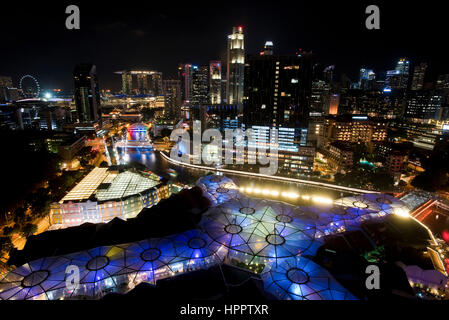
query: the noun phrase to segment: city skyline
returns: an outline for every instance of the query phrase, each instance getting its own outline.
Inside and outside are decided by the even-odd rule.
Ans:
[[[319,300],[404,301],[449,300],[449,66],[442,46],[445,23],[444,11],[435,5],[368,3],[268,2],[249,0],[243,3],[141,3],[82,2],[54,5],[8,3],[0,28],[0,134],[5,154],[0,160],[5,188],[0,206],[0,300],[107,300],[119,302],[144,296],[150,309],[157,308],[159,299],[171,304],[179,298],[194,301],[261,301],[261,305],[234,304],[216,309],[215,314],[252,315],[252,305],[279,319],[271,305],[276,300]],[[214,308],[194,307],[167,308],[178,315],[214,315]]]

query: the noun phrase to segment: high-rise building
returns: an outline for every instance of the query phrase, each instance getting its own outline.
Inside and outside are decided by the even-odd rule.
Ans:
[[[148,79],[147,75],[142,73],[143,74],[137,74],[136,79],[137,77],[137,89],[140,94],[148,94],[149,92],[149,86]]]
[[[101,110],[99,89],[97,76],[96,73],[96,66],[92,64],[80,64],[75,67],[73,75],[74,77],[74,98],[79,122],[84,123],[91,123],[101,121]]]
[[[180,117],[181,113],[181,106],[182,102],[181,97],[181,80],[163,80],[164,93],[165,103],[165,109],[166,117],[171,118],[176,118]]]
[[[120,74],[122,78],[122,93],[127,95],[144,94],[149,94],[155,96],[161,95],[163,93],[162,82],[162,73],[157,71],[147,70],[125,70],[115,72],[116,74]]]
[[[335,66],[333,65],[329,65],[331,66],[326,67],[323,72],[323,80],[327,82],[327,83],[331,83],[333,80]]]
[[[189,103],[192,97],[192,75],[193,69],[191,64],[180,64],[178,68],[178,77],[180,81],[181,79],[182,101],[184,103]]]
[[[435,88],[439,90],[448,90],[449,88],[449,74],[441,74],[443,75],[439,75],[437,79],[436,86]]]
[[[156,72],[151,73],[149,77],[149,89],[151,90],[148,92],[154,96],[159,96],[163,94],[163,88],[162,77],[162,73],[160,72]]]
[[[425,74],[427,67],[427,63],[423,62],[413,68],[414,69],[412,81],[411,90],[422,90],[424,81]]]
[[[405,58],[401,58],[397,63],[395,70],[391,70],[387,71],[386,78],[386,87],[390,89],[397,89],[404,90],[408,88],[409,72],[410,62]]]
[[[213,104],[221,104],[221,83],[222,79],[221,72],[221,68],[222,66],[221,61],[211,61],[209,65],[209,88],[210,103]]]
[[[361,68],[360,71],[360,76],[358,86],[359,84],[359,89],[366,90],[371,90],[374,88],[375,78],[375,74],[373,70],[371,69]]]
[[[441,120],[443,109],[443,105],[444,99],[443,95],[436,91],[419,90],[421,91],[415,91],[410,94],[407,101],[407,104],[404,116],[406,118],[424,121],[429,120],[433,120],[437,121]]]
[[[302,127],[307,127],[310,105],[313,66],[311,53],[300,52],[294,55],[249,55],[245,67],[244,122],[247,128],[255,125],[264,126],[269,126],[274,128],[285,127],[297,128]]]
[[[332,93],[330,97],[329,109],[327,113],[329,115],[336,115],[338,114],[339,106],[340,95],[335,93]]]
[[[322,80],[312,81],[312,87],[310,105],[310,111],[312,112],[324,114],[329,109],[330,95],[330,85],[326,82]]]
[[[192,66],[192,89],[191,93],[192,97],[189,105],[204,105],[208,104],[209,100],[208,94],[209,74],[209,66]]]
[[[122,93],[125,94],[129,95],[133,93],[133,85],[132,76],[130,73],[126,73],[126,72],[122,74]]]
[[[245,61],[244,38],[243,29],[240,25],[239,27],[233,27],[233,31],[231,35],[228,36],[227,63],[227,104],[242,104],[244,91],[244,65]]]
[[[274,46],[272,41],[266,41],[266,43],[265,43],[263,51],[261,51],[260,55],[273,55],[273,50]]]

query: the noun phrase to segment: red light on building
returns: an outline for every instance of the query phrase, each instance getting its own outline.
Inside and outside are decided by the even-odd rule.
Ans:
[[[244,27],[240,26],[238,28],[239,32],[242,32],[243,28]]]
[[[443,239],[447,242],[445,243],[449,243],[449,232],[447,230],[443,230],[441,234]]]

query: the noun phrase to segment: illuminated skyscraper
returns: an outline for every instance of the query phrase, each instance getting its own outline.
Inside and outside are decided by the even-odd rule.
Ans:
[[[180,64],[178,68],[178,77],[181,82],[182,99],[183,103],[189,103],[192,97],[192,73],[193,69],[191,64]]]
[[[292,55],[248,55],[245,65],[245,94],[243,114],[246,127],[259,126],[268,126],[274,128],[284,127],[297,128],[302,128],[307,127],[309,115],[312,86],[312,82],[313,62],[311,53],[303,52]]]
[[[122,93],[127,95],[140,94],[150,94],[154,96],[161,95],[163,91],[162,84],[162,73],[157,71],[138,69],[140,70],[127,70],[114,72],[117,74],[120,74],[122,78]]]
[[[133,93],[132,91],[133,89],[132,75],[130,73],[124,72],[122,75],[122,93],[125,94],[129,95]]]
[[[411,90],[419,90],[423,89],[423,86],[425,74],[427,67],[427,63],[422,62],[414,68]]]
[[[154,96],[158,96],[163,94],[162,77],[162,72],[153,72],[149,77],[149,86],[150,92],[148,92]]]
[[[210,103],[213,104],[220,104],[221,102],[221,80],[222,82],[221,75],[221,61],[211,61],[209,65],[209,88]]]
[[[208,66],[192,66],[192,89],[191,93],[192,97],[190,101],[190,105],[204,105],[208,104],[209,100],[208,95],[208,86],[209,70]]]
[[[364,68],[361,68],[360,71],[359,85],[359,89],[366,90],[372,90],[374,86],[375,80],[375,74],[373,70]]]
[[[165,103],[165,112],[167,118],[173,118],[177,119],[181,114],[181,80],[163,80],[164,93]]]
[[[144,94],[148,94],[149,92],[149,87],[148,78],[146,74],[137,74],[137,89],[139,93]]]
[[[391,70],[387,71],[386,80],[386,84],[387,88],[392,89],[400,89],[404,90],[408,88],[409,72],[410,62],[405,58],[401,58],[398,62],[396,66],[395,70]]]
[[[245,61],[244,40],[243,28],[240,26],[238,27],[233,27],[233,31],[231,35],[228,36],[227,65],[227,104],[242,104],[243,100],[244,80],[244,65]]]
[[[74,77],[74,98],[79,122],[84,123],[92,123],[101,120],[101,114],[100,97],[97,77],[96,72],[96,66],[92,64],[80,64],[75,67],[73,75]]]

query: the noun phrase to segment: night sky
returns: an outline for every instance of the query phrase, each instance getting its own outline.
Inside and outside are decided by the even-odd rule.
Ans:
[[[144,67],[162,71],[165,78],[175,76],[178,62],[190,62],[196,64],[207,64],[209,60],[224,59],[226,55],[226,39],[233,26],[244,26],[247,53],[258,53],[267,39],[274,41],[275,53],[290,54],[300,48],[313,50],[318,61],[326,65],[335,64],[337,73],[346,73],[353,81],[357,80],[358,69],[362,66],[371,67],[377,72],[393,69],[397,59],[402,56],[409,57],[412,63],[429,62],[429,80],[441,73],[449,72],[446,44],[449,25],[445,22],[449,14],[441,3],[426,2],[396,1],[394,5],[383,1],[334,1],[327,4],[321,1],[182,1],[124,1],[109,1],[97,0],[94,5],[91,1],[35,1],[30,3],[19,1],[2,2],[2,16],[0,20],[0,75],[12,76],[16,86],[20,75],[33,74],[45,89],[60,88],[69,91],[72,87],[72,69],[79,62],[92,62],[96,64],[101,88],[120,89],[120,78],[114,71],[136,67]],[[65,25],[65,7],[70,4],[78,4],[81,12],[81,30],[66,30]],[[381,19],[381,30],[366,30],[365,25],[365,9],[368,4],[375,4],[380,7]]]

